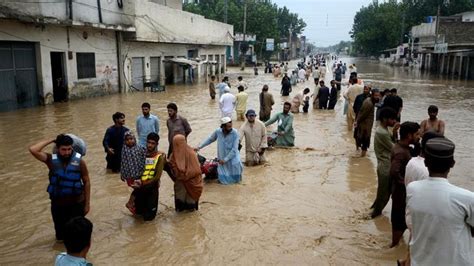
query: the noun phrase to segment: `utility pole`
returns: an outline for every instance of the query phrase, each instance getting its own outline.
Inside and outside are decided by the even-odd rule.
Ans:
[[[292,25],[290,24],[289,30],[288,47],[288,51],[289,51],[287,60],[289,61],[291,59],[292,55],[292,29],[291,31]]]
[[[438,43],[438,38],[439,28],[440,12],[440,5],[438,5],[437,10],[436,24],[435,33],[435,44]]]
[[[402,21],[401,34],[401,38],[400,42],[402,46],[403,44],[404,35],[405,19],[405,13],[403,13],[402,16]]]
[[[226,23],[227,25],[228,19],[228,0],[225,0],[224,5],[224,23]]]
[[[247,0],[243,0],[244,2],[244,11],[243,28],[243,42],[248,48],[248,45],[246,45],[246,28],[247,10]],[[242,53],[241,60],[241,69],[242,71],[245,70],[245,54],[241,49],[241,55]]]

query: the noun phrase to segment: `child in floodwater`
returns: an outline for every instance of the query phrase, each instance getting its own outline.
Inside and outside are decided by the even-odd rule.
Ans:
[[[124,146],[122,150],[121,169],[121,177],[122,181],[126,181],[128,185],[133,188],[138,188],[141,184],[141,177],[144,171],[145,166],[146,154],[146,148],[139,145],[137,145],[136,139],[134,135],[131,131],[126,131],[124,138]],[[135,198],[132,193],[126,206],[134,215],[135,213],[135,203],[134,205]]]

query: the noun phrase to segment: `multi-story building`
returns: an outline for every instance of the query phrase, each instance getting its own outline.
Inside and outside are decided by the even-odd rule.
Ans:
[[[182,0],[81,0],[47,1],[27,0],[25,1],[0,1],[0,110],[9,110],[66,100],[143,89],[144,84],[163,84],[181,82],[213,73],[219,74],[225,71],[226,47],[233,44],[233,26],[206,19],[202,16],[182,11]]]
[[[410,35],[411,39],[410,47],[416,57],[417,66],[422,69],[426,69],[432,72],[446,75],[469,79],[474,79],[474,12],[471,11],[447,17],[439,17],[439,22],[436,21],[437,17],[428,17],[428,22],[412,27]]]

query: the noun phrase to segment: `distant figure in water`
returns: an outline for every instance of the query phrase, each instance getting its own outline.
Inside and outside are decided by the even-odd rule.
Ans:
[[[438,112],[438,107],[434,105],[429,105],[428,110],[429,119],[423,120],[421,123],[421,135],[425,134],[424,133],[429,131],[440,134],[440,135],[444,136],[445,125],[444,121],[437,118]]]

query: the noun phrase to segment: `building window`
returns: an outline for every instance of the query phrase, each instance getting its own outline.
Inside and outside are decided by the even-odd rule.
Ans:
[[[78,79],[92,78],[96,78],[95,61],[95,54],[93,53],[78,53],[76,54],[77,64],[77,69]]]

